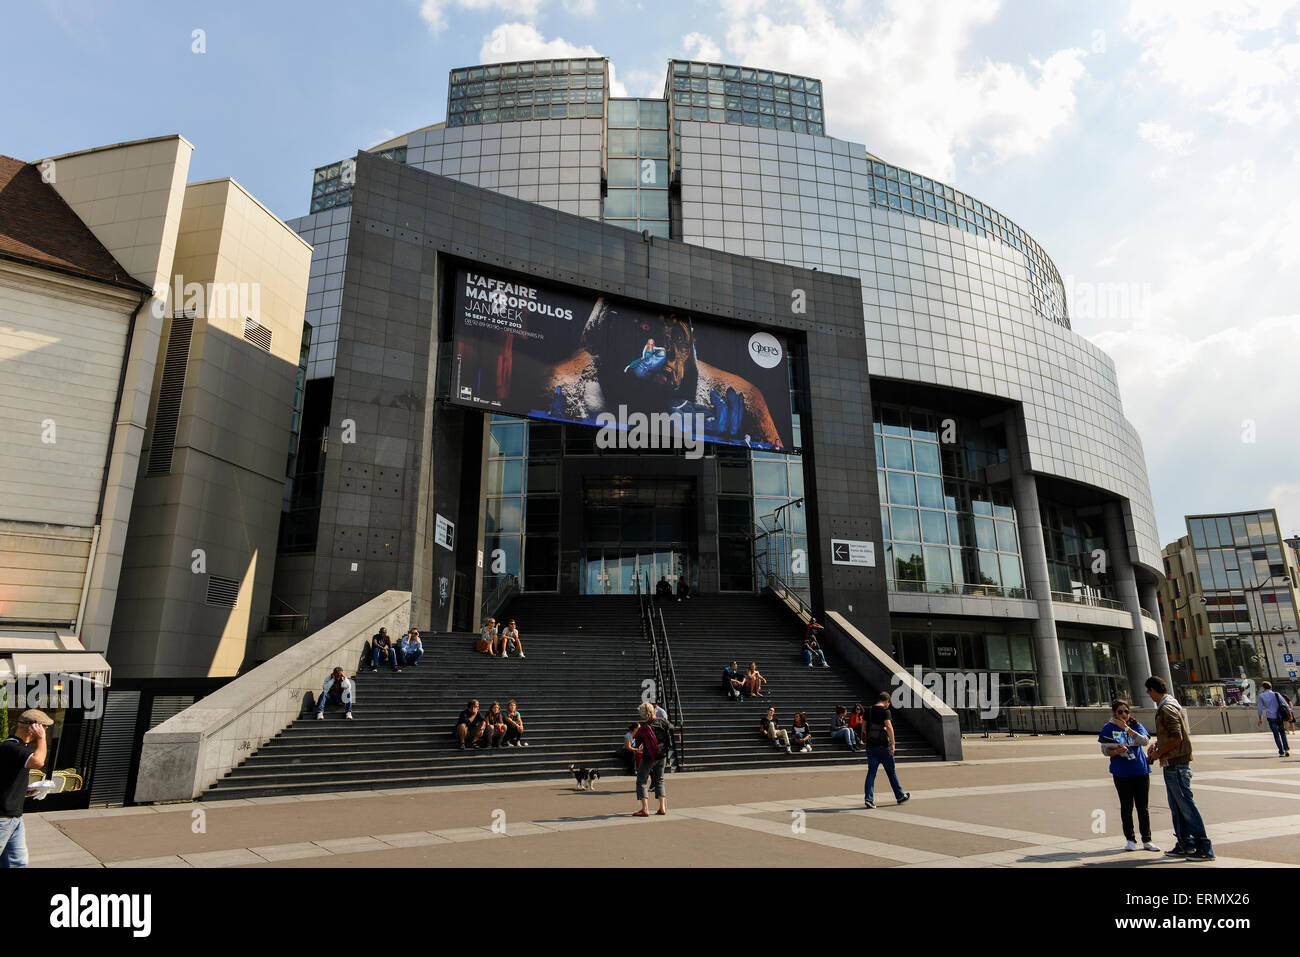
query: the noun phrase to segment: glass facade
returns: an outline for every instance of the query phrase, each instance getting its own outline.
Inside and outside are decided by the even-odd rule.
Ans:
[[[1104,559],[1107,546],[1105,537],[1103,516],[1096,508],[1091,515],[1082,514],[1071,506],[1040,499],[1040,511],[1042,519],[1047,560],[1052,592],[1067,600],[1089,603],[1097,599],[1114,600],[1116,596],[1111,576],[1107,572],[1109,565]]]
[[[1075,638],[1074,633],[1060,628],[1062,636],[1058,638],[1060,656],[1068,705],[1082,707],[1106,707],[1116,697],[1130,698],[1124,652],[1121,642],[1097,640],[1097,636],[1079,632]]]
[[[1042,317],[1069,328],[1063,287],[1057,270],[1040,246],[1015,223],[978,200],[935,180],[877,160],[871,160],[870,195],[872,204],[961,229],[978,236],[994,239],[1023,253],[1028,275],[1033,308]]]
[[[516,575],[525,590],[552,592],[558,589],[559,562],[562,425],[528,421],[494,414],[489,427],[484,581],[486,588],[493,587],[507,575]]]
[[[980,468],[1007,460],[1006,440],[1001,426],[989,428],[935,411],[879,404],[873,412],[886,572],[891,590],[1027,598],[1014,506],[1009,488],[985,484],[977,478]]]
[[[731,124],[820,135],[825,131],[822,83],[818,79],[731,65],[686,61],[671,61],[665,97],[670,101],[675,134],[680,136],[680,122],[686,120]],[[680,168],[680,154],[674,153],[675,166]]]
[[[477,66],[453,70],[450,75],[447,115],[447,127],[511,121],[595,117],[604,116],[607,81],[607,61],[602,58],[579,58],[520,62]]]
[[[310,212],[314,213],[340,206],[350,205],[353,197],[354,175],[350,173],[351,161],[343,160],[317,169],[314,174]],[[374,155],[405,164],[407,150],[404,145],[379,151]]]
[[[1300,626],[1282,540],[1274,511],[1211,516],[1188,516],[1187,525],[1195,555],[1215,656],[1215,677],[1224,679],[1284,676],[1295,666],[1282,660],[1285,654],[1300,654]]]
[[[972,624],[963,622],[935,623],[927,630],[897,630],[892,633],[896,659],[909,670],[919,666],[925,673],[936,672],[986,673],[997,675],[1000,707],[1039,705],[1040,701],[1032,643],[1029,634],[984,633],[968,631]]]
[[[668,148],[668,110],[665,101],[654,99],[610,99],[606,136],[607,164],[606,168],[607,190],[603,205],[604,219],[608,223],[666,238],[670,235]]]

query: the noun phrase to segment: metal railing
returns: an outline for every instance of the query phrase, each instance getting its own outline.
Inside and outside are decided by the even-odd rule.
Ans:
[[[508,574],[482,599],[480,611],[480,619],[485,620],[496,615],[505,602],[519,592],[519,585],[517,577],[512,574]]]
[[[663,704],[666,700],[673,710],[670,718],[675,730],[674,752],[675,756],[674,770],[685,770],[685,717],[682,707],[668,640],[666,624],[661,608],[656,608],[647,573],[643,587],[641,575],[634,576],[634,592],[637,596],[644,638],[649,642],[653,661],[656,703]],[[655,634],[657,617],[659,634]]]
[[[1073,604],[1078,604],[1124,611],[1129,609],[1121,602],[1099,596],[1083,594],[1075,592],[1066,592],[1052,591],[1051,595],[1052,601]]]
[[[768,572],[765,577],[764,582],[767,589],[784,602],[805,622],[812,618],[812,607],[810,603],[799,590],[790,586],[774,572]]]
[[[279,614],[265,616],[264,633],[307,633],[309,629],[309,616],[302,614]]]
[[[900,593],[918,593],[974,597],[983,597],[1028,600],[1030,596],[1024,587],[1007,587],[991,585],[962,583],[928,582],[890,579],[887,586],[890,591]]]

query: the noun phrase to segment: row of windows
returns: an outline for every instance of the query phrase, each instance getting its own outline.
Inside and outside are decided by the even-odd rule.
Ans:
[[[345,160],[323,166],[315,170],[313,178],[313,187],[310,212],[314,213],[323,210],[352,204],[353,192],[352,160]],[[386,159],[405,164],[407,151],[406,146],[399,146],[381,150],[374,154],[380,158]]]
[[[753,100],[755,105],[746,109],[758,110],[758,101],[770,103],[783,103],[809,107],[820,110],[823,106],[820,95],[752,83],[730,82],[700,78],[674,77],[672,86],[675,102],[678,94],[702,95],[711,100],[716,96],[720,101],[724,96],[729,100]]]
[[[585,58],[532,61],[486,65],[452,70],[449,81],[454,85],[470,82],[505,78],[590,73],[603,74],[605,61],[601,58]]]
[[[675,106],[673,113],[677,125],[683,120],[719,123],[724,123],[818,135],[825,135],[823,122],[789,117],[714,108]],[[680,167],[680,154],[675,158]],[[676,125],[675,129],[680,135],[680,126]]]
[[[621,218],[636,217],[667,220],[669,216],[669,206],[668,191],[664,189],[610,189],[605,199],[605,218]]]
[[[817,94],[822,92],[821,83],[818,79],[724,64],[675,60],[671,65],[674,80],[686,76],[736,81]]]
[[[889,208],[963,230],[982,237],[992,238],[1023,253],[1030,279],[1031,295],[1036,311],[1048,320],[1069,327],[1058,274],[1039,245],[1013,222],[976,199],[930,178],[878,161],[873,161],[870,194],[872,203],[878,207]]]
[[[447,127],[458,127],[488,123],[552,119],[599,117],[603,116],[603,102],[595,103],[541,106],[494,109],[485,109],[481,111],[449,115]]]
[[[480,83],[452,84],[450,95],[453,103],[458,99],[529,91],[603,89],[603,75],[590,75],[588,76],[563,76],[527,78]]]
[[[636,127],[667,130],[668,125],[668,110],[666,101],[651,99],[631,99],[627,100],[609,99],[608,127]]]
[[[602,103],[604,98],[602,89],[591,90],[575,89],[550,91],[543,90],[470,97],[453,101],[449,111],[451,115],[479,110],[550,104],[571,103]]]
[[[734,111],[740,111],[763,115],[791,117],[821,122],[823,118],[822,111],[818,108],[810,107],[799,104],[776,102],[737,96],[724,96],[720,94],[693,94],[685,92],[675,92],[673,98],[674,105],[692,107],[709,107]]]
[[[607,152],[610,157],[622,156],[666,159],[668,155],[668,136],[667,131],[654,130],[612,129],[607,132]]]
[[[1280,537],[1273,512],[1262,512],[1226,516],[1188,517],[1187,523],[1194,547],[1200,549],[1209,547],[1262,545],[1280,542]]]

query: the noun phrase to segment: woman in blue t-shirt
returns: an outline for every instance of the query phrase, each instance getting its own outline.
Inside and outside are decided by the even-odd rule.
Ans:
[[[1102,743],[1101,752],[1110,758],[1110,769],[1121,803],[1121,819],[1126,840],[1126,851],[1138,850],[1133,823],[1133,812],[1135,805],[1144,849],[1158,852],[1159,848],[1153,843],[1148,808],[1150,766],[1145,751],[1150,737],[1141,724],[1132,717],[1130,702],[1116,698],[1112,703],[1112,719],[1102,729],[1098,740]]]

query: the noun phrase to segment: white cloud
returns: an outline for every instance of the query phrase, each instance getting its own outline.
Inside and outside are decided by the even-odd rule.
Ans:
[[[597,0],[563,0],[563,6],[566,12],[576,16],[588,17],[594,15],[597,9]]]
[[[1265,504],[1277,508],[1281,534],[1285,537],[1300,533],[1300,483],[1283,483],[1271,487],[1266,494]]]
[[[1140,138],[1160,151],[1180,156],[1188,153],[1194,134],[1188,131],[1175,130],[1167,123],[1156,121],[1146,121],[1138,124],[1137,131]]]
[[[499,25],[485,37],[479,53],[479,63],[509,62],[519,60],[554,58],[591,57],[603,56],[591,45],[580,46],[559,37],[549,40],[530,24],[514,22]],[[616,79],[614,66],[610,63],[610,96],[628,97],[627,87]]]
[[[1133,0],[1125,29],[1141,46],[1140,62],[1155,76],[1204,109],[1235,122],[1250,126],[1262,124],[1285,125],[1300,117],[1300,100],[1294,91],[1300,78],[1300,42],[1284,43],[1278,31],[1286,16],[1295,13],[1296,3],[1285,0],[1237,0],[1227,3],[1204,0]]]
[[[422,0],[419,14],[434,34],[440,34],[448,25],[447,12],[451,8],[473,12],[500,11],[507,15],[530,19],[536,15],[546,0]]]
[[[719,61],[722,57],[722,51],[710,36],[697,32],[693,32],[682,37],[682,47],[686,58],[699,61],[712,62]]]
[[[960,151],[987,149],[997,162],[1038,152],[1073,119],[1076,87],[1085,74],[1083,50],[1065,48],[1022,64],[986,59],[974,67],[966,64],[977,31],[992,22],[1000,9],[999,0],[975,0],[957,5],[934,0],[885,0],[883,11],[869,15],[858,5],[831,12],[824,0],[721,0],[729,24],[724,43],[734,61],[822,78],[827,114],[834,119],[831,133],[866,143],[869,149],[907,166],[944,178],[952,178]]]
[[[1277,483],[1277,478],[1297,473],[1294,445],[1294,358],[1300,354],[1300,314],[1239,323],[1204,336],[1188,336],[1166,314],[1122,331],[1105,332],[1090,338],[1115,359],[1126,413],[1141,433],[1164,543],[1181,535],[1182,515],[1277,505],[1284,523],[1300,523],[1300,486]],[[1253,443],[1248,441],[1246,423],[1253,425]]]

